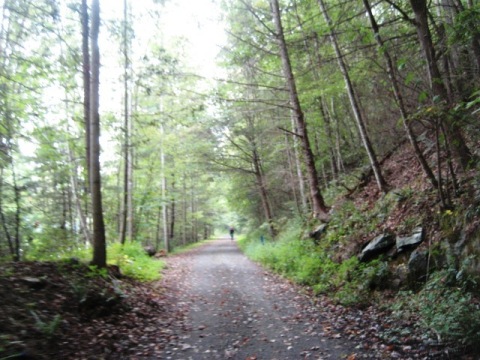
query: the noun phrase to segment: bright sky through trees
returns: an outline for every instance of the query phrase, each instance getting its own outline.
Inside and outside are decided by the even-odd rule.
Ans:
[[[170,52],[177,52],[183,63],[187,65],[193,73],[208,78],[221,77],[221,70],[216,65],[216,57],[225,41],[226,37],[219,7],[215,0],[170,0],[164,1],[164,5],[157,4],[152,0],[128,0],[128,4],[134,33],[129,56],[131,60],[142,59],[152,46],[162,46]],[[112,23],[122,21],[123,17],[123,1],[117,0],[106,0],[101,2],[101,16],[103,23],[100,34],[101,68],[100,72],[101,82],[100,88],[101,96],[100,103],[101,113],[108,112],[114,113],[119,111],[118,104],[122,102],[123,91],[119,85],[123,75],[123,65],[119,61],[119,53],[121,44],[117,41],[112,41],[112,35],[107,26]]]
[[[225,36],[219,7],[214,0],[166,0],[164,6],[154,4],[154,0],[129,0],[129,5],[134,17],[134,26],[135,38],[132,45],[134,51],[141,52],[148,44],[159,43],[166,47],[181,43],[183,44],[186,57],[186,62],[204,76],[213,76],[218,70],[215,66],[215,58],[225,40]],[[102,17],[104,22],[121,19],[123,15],[123,6],[119,0],[108,0],[102,2]],[[109,39],[110,34],[103,28],[102,35],[104,50],[110,46],[115,46]],[[158,29],[162,31],[163,37],[159,38]]]
[[[166,0],[163,5],[157,4],[152,0],[128,0],[129,12],[129,19],[132,23],[134,35],[129,52],[129,57],[134,64],[133,68],[136,72],[142,65],[143,57],[155,46],[164,47],[168,52],[177,53],[182,62],[189,68],[192,73],[208,78],[221,77],[220,70],[216,65],[216,58],[222,45],[226,41],[222,22],[220,20],[221,12],[214,0]],[[100,102],[101,113],[108,112],[120,116],[121,106],[119,106],[123,101],[123,91],[120,82],[123,77],[123,65],[120,59],[121,42],[112,38],[111,24],[115,23],[119,24],[123,19],[123,1],[117,0],[106,0],[101,3],[102,28],[100,30],[101,67],[100,72],[101,81],[100,88],[101,97]],[[102,131],[102,143],[109,143],[111,139],[108,133]],[[102,159],[107,160],[111,158],[105,150],[102,154]]]

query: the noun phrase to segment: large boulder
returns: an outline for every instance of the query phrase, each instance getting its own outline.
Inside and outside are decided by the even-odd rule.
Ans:
[[[415,286],[415,284],[420,282],[424,282],[426,278],[428,270],[428,251],[420,251],[417,249],[411,253],[408,263],[408,279],[411,285]]]
[[[399,253],[404,251],[415,247],[422,243],[424,239],[424,229],[421,227],[417,227],[414,231],[412,235],[405,237],[397,237],[396,240],[396,246],[397,250]]]
[[[385,233],[378,236],[368,243],[359,255],[358,257],[361,262],[365,262],[370,260],[374,258],[383,253],[386,253],[395,243],[395,236],[389,233]]]

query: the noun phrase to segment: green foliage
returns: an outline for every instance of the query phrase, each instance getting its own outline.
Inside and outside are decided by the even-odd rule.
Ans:
[[[347,243],[351,241],[351,237],[360,237],[364,234],[368,234],[375,230],[381,219],[380,213],[384,212],[382,201],[376,205],[381,208],[367,209],[358,208],[353,201],[347,200],[334,209],[334,215],[330,221],[327,233],[323,241],[330,243]]]
[[[55,336],[59,329],[61,324],[62,319],[60,315],[55,315],[53,319],[49,321],[42,320],[38,314],[32,310],[30,311],[35,321],[35,326],[37,330],[45,337],[50,340]]]
[[[90,271],[88,272],[86,276],[92,278],[100,277],[101,278],[106,279],[108,276],[108,270],[105,268],[98,268],[98,267],[94,265],[90,265],[89,268]]]
[[[71,234],[64,229],[60,229],[48,226],[45,227],[45,228],[36,232],[34,231],[31,235],[31,240],[25,248],[26,252],[25,257],[29,260],[53,261],[68,257],[77,256],[77,252],[82,253],[83,251],[82,247],[73,243]]]
[[[450,29],[451,34],[450,41],[452,45],[459,42],[466,44],[472,41],[475,37],[479,35],[478,24],[480,17],[480,6],[478,4],[470,8],[466,8],[457,14],[455,24]]]
[[[323,239],[319,246],[309,239],[301,239],[301,230],[303,225],[297,221],[291,221],[286,226],[275,241],[266,241],[264,245],[260,242],[258,231],[240,239],[240,246],[249,257],[276,272],[303,285],[311,286],[316,293],[323,293],[331,296],[341,303],[346,305],[359,304],[367,302],[370,290],[383,287],[390,273],[386,262],[378,260],[373,261],[367,264],[361,264],[355,255],[344,261],[334,261],[331,249],[332,244],[342,241],[343,235],[339,235],[339,231],[329,231],[328,240]],[[345,233],[345,229],[340,228],[340,233]],[[353,210],[349,204],[344,207]]]
[[[148,256],[140,243],[130,242],[123,246],[118,243],[109,245],[107,249],[107,260],[108,264],[119,266],[121,272],[125,275],[141,281],[152,281],[160,278],[160,272],[164,265],[162,261]],[[29,254],[29,259],[42,260],[55,260],[76,258],[85,263],[91,261],[91,249],[84,247],[73,247],[65,246],[63,251],[54,251],[48,252],[48,248],[53,245],[49,240],[43,240],[45,242],[35,241]],[[89,276],[94,277],[100,277],[104,278],[108,276],[107,269],[99,269],[93,266],[89,266],[91,271]]]
[[[420,324],[426,332],[441,342],[470,347],[478,347],[480,339],[480,308],[471,293],[466,290],[466,285],[471,279],[459,280],[451,277],[448,269],[436,273],[431,277],[424,289],[417,293],[409,292],[401,292],[392,308],[394,316],[401,318],[407,318],[413,314],[419,316]]]
[[[122,273],[126,275],[141,281],[152,281],[160,278],[160,271],[164,266],[164,261],[149,257],[139,243],[128,243],[122,246],[121,244],[117,243],[110,246],[107,251],[108,257],[107,263],[118,265]]]

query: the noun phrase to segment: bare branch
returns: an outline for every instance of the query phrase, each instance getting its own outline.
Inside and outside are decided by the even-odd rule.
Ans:
[[[291,131],[282,127],[276,127],[280,130],[284,131],[284,132],[294,136],[296,136],[300,138],[302,138],[302,135]]]

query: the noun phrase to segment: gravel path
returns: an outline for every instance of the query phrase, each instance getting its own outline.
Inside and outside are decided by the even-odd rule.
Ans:
[[[176,298],[178,307],[183,309],[186,313],[181,332],[165,350],[165,359],[220,359],[265,360],[305,359],[357,359],[355,345],[343,339],[332,337],[328,323],[319,314],[318,309],[311,305],[306,296],[299,294],[298,289],[288,282],[270,274],[259,266],[247,259],[240,251],[235,242],[228,239],[219,239],[210,242],[191,252],[169,260],[169,269],[165,275],[167,283],[177,291]]]

